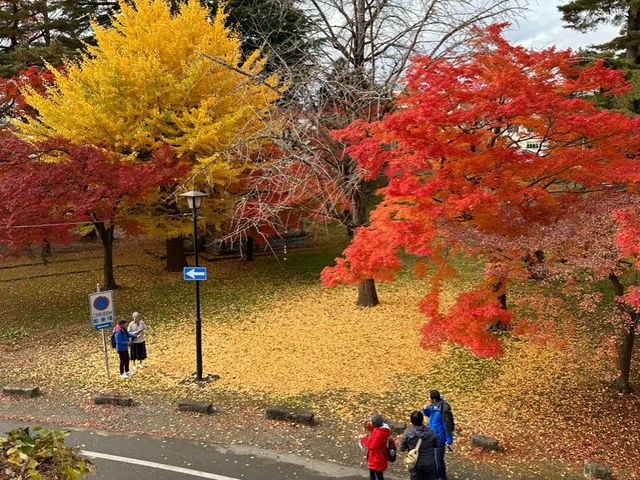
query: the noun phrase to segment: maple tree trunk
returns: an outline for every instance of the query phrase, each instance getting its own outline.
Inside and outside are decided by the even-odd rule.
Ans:
[[[630,383],[630,375],[635,337],[638,321],[640,317],[638,313],[632,313],[629,325],[624,325],[622,333],[622,338],[618,346],[618,353],[616,361],[619,372],[619,376],[609,384],[611,388],[623,394],[629,394],[634,391]],[[615,274],[610,274],[609,277],[614,286],[617,297],[624,295],[624,286]]]
[[[508,294],[504,293],[500,295],[499,294],[498,299],[499,303],[502,310],[508,310],[507,305],[507,295]]]
[[[178,272],[182,271],[183,267],[187,265],[184,247],[183,238],[182,236],[166,239],[165,243],[166,247],[166,263],[165,270],[172,272]]]
[[[115,226],[112,224],[106,228],[103,222],[98,222],[94,224],[102,243],[104,256],[103,261],[103,283],[102,288],[106,290],[116,289],[117,285],[115,281],[113,266],[113,246]]]
[[[506,288],[503,280],[499,280],[498,282],[492,285],[493,292],[497,293],[497,299],[500,305],[500,308],[504,310],[508,310],[507,303],[507,297]]]
[[[618,348],[617,366],[619,371],[619,376],[611,382],[610,387],[623,394],[628,394],[633,393],[634,390],[630,383],[630,375],[637,321],[637,314],[633,314],[633,324],[624,329],[622,340]]]
[[[374,279],[367,279],[358,284],[358,295],[356,305],[364,307],[373,307],[379,304],[379,300],[377,294],[376,287]],[[351,212],[352,226],[353,231],[358,227],[363,226],[367,224],[367,216],[365,198],[361,193],[363,189],[357,189],[355,194],[352,198],[352,210]]]
[[[370,307],[377,306],[379,302],[376,290],[375,281],[372,279],[368,279],[361,282],[358,286],[358,293],[357,306]]]

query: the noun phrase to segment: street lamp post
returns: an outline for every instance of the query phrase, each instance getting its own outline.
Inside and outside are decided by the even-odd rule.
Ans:
[[[180,195],[181,197],[185,197],[189,207],[192,211],[193,217],[194,256],[194,267],[199,267],[198,227],[197,226],[198,210],[201,206],[202,198],[208,194],[197,191],[190,191]],[[196,321],[195,325],[196,329],[196,374],[198,382],[202,380],[202,338],[201,327],[200,304],[200,281],[195,279],[196,299]]]

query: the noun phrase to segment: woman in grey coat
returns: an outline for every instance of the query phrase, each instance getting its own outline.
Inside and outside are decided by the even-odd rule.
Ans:
[[[414,449],[418,443],[419,439],[423,439],[419,449],[418,460],[415,467],[409,471],[411,480],[436,480],[436,467],[434,449],[442,445],[436,435],[429,427],[424,425],[424,416],[422,412],[418,411],[413,411],[410,416],[411,424],[405,431],[401,439],[400,448],[401,451],[408,451]]]

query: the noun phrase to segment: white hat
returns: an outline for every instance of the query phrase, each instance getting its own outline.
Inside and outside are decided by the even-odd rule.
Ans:
[[[135,318],[139,316],[140,316],[142,315],[138,312],[133,312],[132,317]]]

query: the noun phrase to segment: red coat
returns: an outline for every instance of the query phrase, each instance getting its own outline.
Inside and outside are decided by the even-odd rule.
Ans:
[[[378,472],[384,472],[387,468],[387,459],[386,455],[387,445],[387,441],[390,435],[390,431],[388,427],[375,428],[369,424],[367,426],[371,433],[366,437],[362,438],[362,445],[368,449],[367,457],[369,469]]]

